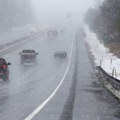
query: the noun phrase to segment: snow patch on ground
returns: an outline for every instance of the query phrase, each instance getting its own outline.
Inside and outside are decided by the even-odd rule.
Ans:
[[[120,80],[120,59],[113,54],[109,52],[109,49],[104,46],[103,43],[100,42],[97,37],[96,34],[92,33],[92,32],[87,30],[86,33],[86,38],[85,40],[88,45],[90,48],[90,50],[95,59],[94,60],[96,66],[101,66],[109,75],[113,75],[111,74],[114,73],[113,76],[114,77]]]

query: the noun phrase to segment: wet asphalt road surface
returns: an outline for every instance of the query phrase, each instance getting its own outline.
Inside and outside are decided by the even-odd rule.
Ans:
[[[120,114],[119,116],[120,110],[120,102],[106,90],[104,88],[99,81],[96,76],[93,68],[89,59],[87,50],[84,42],[84,38],[78,34],[76,37],[76,42],[75,40],[74,45],[72,57],[70,67],[67,75],[63,84],[55,96],[45,107],[41,112],[37,114],[33,120],[119,120],[120,118]]]
[[[61,35],[57,38],[49,39],[45,36],[41,38],[40,36],[33,38],[33,41],[16,49],[13,51],[2,56],[12,63],[10,67],[10,79],[8,82],[0,81],[0,120],[23,120],[27,117],[50,95],[60,82],[64,75],[69,61],[70,61],[70,64],[68,72],[61,86],[55,95],[41,111],[37,113],[32,120],[119,120],[120,118],[119,110],[120,102],[116,99],[108,92],[105,90],[99,82],[91,65],[85,45],[84,40],[82,36],[78,34],[75,38],[71,33],[67,34]],[[39,52],[37,65],[30,65],[22,66],[20,63],[20,57],[18,54],[21,50],[27,48],[34,49]],[[53,56],[53,52],[57,50],[66,50],[68,53],[68,57],[65,59],[55,59]],[[73,48],[70,48],[72,44],[72,40],[74,40],[73,44]],[[70,53],[71,49],[72,49],[72,55],[70,59]]]
[[[95,74],[92,64],[89,59],[90,58],[87,52],[86,47],[86,46],[83,39],[80,38],[80,35],[77,35],[76,39],[77,41],[77,68],[76,66],[77,72],[77,82],[75,92],[74,108],[73,113],[72,120],[118,120],[120,119],[119,115],[117,116],[119,110],[120,110],[119,105],[120,107],[120,102],[115,98],[107,91],[106,91],[98,80]]]
[[[56,87],[62,78],[66,69],[67,64],[68,62],[67,58],[65,59],[55,59],[53,55],[54,51],[58,50],[64,50],[68,52],[68,56],[69,58],[69,52],[71,48],[71,45],[70,40],[71,41],[65,33],[60,36],[49,39],[46,35],[41,37],[39,35],[35,37],[33,37],[33,41],[29,42],[25,44],[20,47],[14,49],[13,51],[7,52],[5,52],[4,56],[2,53],[1,57],[4,57],[9,63],[10,61],[12,65],[9,67],[10,71],[10,80],[8,81],[4,81],[0,80],[0,120],[23,120],[39,105],[49,96]],[[20,62],[20,57],[19,53],[24,49],[35,49],[39,54],[37,57],[37,64],[35,65],[21,65]],[[66,43],[70,43],[69,45]]]

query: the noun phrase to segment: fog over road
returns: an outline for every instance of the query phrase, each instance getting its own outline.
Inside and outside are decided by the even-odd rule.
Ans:
[[[0,119],[3,120],[17,120],[25,118],[28,114],[29,114],[41,103],[49,96],[56,87],[60,81],[66,69],[67,63],[69,58],[69,52],[71,48],[72,38],[71,36],[71,41],[65,34],[57,38],[49,39],[46,36],[42,37],[39,34],[38,37],[33,37],[33,41],[29,42],[25,45],[13,50],[13,51],[2,56],[3,57],[8,61],[10,61],[12,65],[10,67],[10,80],[7,82],[3,82],[1,79],[0,86],[0,114]],[[19,53],[24,49],[35,49],[39,54],[37,60],[37,64],[35,65],[22,66],[20,63],[20,57]],[[63,50],[68,51],[68,57],[64,60],[55,59],[53,55],[53,52],[57,50]],[[69,45],[66,43],[70,43]]]
[[[118,112],[119,108],[116,106],[120,103],[110,95],[106,90],[102,88],[95,75],[95,73],[91,65],[85,45],[83,36],[79,32],[76,36],[73,31],[68,31],[57,36],[59,37],[54,37],[51,39],[46,35],[40,36],[42,35],[33,36],[31,42],[28,41],[27,43],[17,48],[12,51],[6,53],[1,57],[7,58],[5,59],[13,64],[10,67],[10,80],[5,82],[1,80],[0,83],[0,120],[80,120],[111,120],[109,119],[117,120],[119,119]],[[20,58],[19,53],[24,49],[35,49],[39,54],[37,58],[37,65],[28,65],[22,66],[20,63]],[[68,52],[68,57],[64,59],[54,58],[53,53],[57,50],[64,50]],[[43,102],[50,96],[60,83],[62,80],[62,84],[49,101],[44,106]],[[40,112],[38,109],[37,114],[32,113],[39,107],[43,106]],[[30,119],[30,115],[32,115],[32,119]]]
[[[34,120],[84,120],[111,120],[109,119],[115,120],[119,120],[119,101],[114,98],[111,94],[104,89],[99,81],[96,76],[93,68],[89,59],[88,54],[84,40],[79,31],[74,40],[73,49],[70,67],[65,79],[61,87],[57,93],[51,101],[46,105],[44,109],[37,114],[33,119]]]

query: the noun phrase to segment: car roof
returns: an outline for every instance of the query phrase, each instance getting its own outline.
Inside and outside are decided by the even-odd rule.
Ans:
[[[0,58],[0,64],[6,64],[6,60],[4,58]]]
[[[67,51],[54,51],[57,52],[62,53]]]
[[[35,50],[23,50],[22,53],[35,53]]]

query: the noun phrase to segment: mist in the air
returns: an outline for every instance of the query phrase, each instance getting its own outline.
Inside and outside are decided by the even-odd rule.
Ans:
[[[38,22],[42,24],[55,24],[53,25],[57,24],[61,25],[62,24],[67,24],[68,21],[71,21],[75,23],[80,24],[83,19],[84,15],[86,12],[90,7],[94,7],[96,3],[95,0],[31,0],[33,5],[33,7],[37,21]]]

